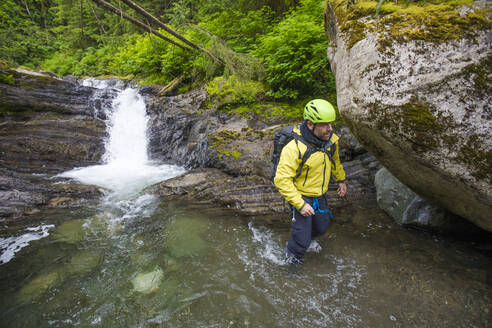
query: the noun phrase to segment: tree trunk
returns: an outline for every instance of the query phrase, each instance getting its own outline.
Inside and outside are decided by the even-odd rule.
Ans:
[[[22,2],[25,6],[27,12],[33,23],[35,22],[31,14],[27,3],[23,0],[22,1]]]
[[[221,63],[221,64],[225,64],[225,62],[219,58],[215,56],[201,46],[194,43],[184,37],[167,26],[158,19],[133,2],[129,0],[121,0],[130,7],[135,10],[151,22],[152,22],[180,40],[190,47],[203,53],[210,57],[212,59]],[[110,4],[102,0],[91,0],[97,3],[113,12],[118,14],[136,25],[141,27],[154,34],[164,40],[171,43],[176,45],[183,49],[191,51],[191,49],[176,42],[168,38],[151,28],[149,24],[145,24],[138,20],[126,14],[121,10],[116,8]]]
[[[131,22],[136,25],[142,28],[146,31],[150,32],[162,39],[179,47],[185,50],[189,51],[193,51],[193,49],[185,46],[175,41],[168,38],[157,31],[153,29],[149,26],[134,18],[128,15],[107,2],[102,0],[92,0],[92,1],[110,11],[117,14]]]
[[[184,77],[183,75],[174,79],[168,84],[159,90],[159,94],[162,95],[166,95],[176,88],[184,79]]]
[[[146,18],[151,22],[152,22],[188,45],[198,50],[200,47],[179,34],[164,24],[158,19],[138,5],[132,1],[128,0],[120,0],[124,3]]]
[[[98,17],[96,12],[91,4],[89,0],[87,0],[87,2],[92,12],[98,23],[100,31],[101,36],[102,36],[106,33],[102,24]],[[102,39],[103,43],[104,43],[103,37]]]

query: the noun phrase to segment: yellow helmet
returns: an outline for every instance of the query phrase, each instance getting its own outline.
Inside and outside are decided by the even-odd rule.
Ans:
[[[331,122],[335,121],[336,117],[336,112],[334,108],[328,101],[321,99],[314,99],[307,103],[304,109],[303,116],[305,120],[308,120],[314,123]]]

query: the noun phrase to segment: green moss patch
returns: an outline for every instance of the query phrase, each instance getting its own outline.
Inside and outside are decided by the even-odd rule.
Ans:
[[[376,15],[377,1],[359,1],[354,4],[347,0],[327,0],[327,8],[333,8],[340,28],[345,34],[349,49],[357,42],[365,38],[368,32],[381,34],[380,42],[385,43],[381,46],[386,46],[389,39],[393,41],[404,42],[419,40],[436,43],[440,43],[465,37],[474,38],[478,32],[488,30],[492,28],[491,18],[492,12],[491,8],[475,9],[470,9],[461,13],[458,11],[462,7],[473,2],[472,0],[435,1],[431,2],[426,1],[408,2],[404,1],[390,2],[384,2],[379,11],[379,19]]]
[[[209,96],[205,105],[207,107],[215,105],[217,109],[228,108],[243,104],[248,104],[257,102],[257,97],[265,91],[265,86],[260,81],[242,80],[233,75],[226,77],[222,76],[214,78],[214,80],[207,84],[206,89]]]
[[[473,92],[479,96],[484,96],[492,94],[492,85],[491,80],[489,76],[492,71],[492,55],[489,54],[488,56],[476,64],[471,64],[467,66],[462,70],[462,74],[473,82],[474,87]]]
[[[383,107],[379,104],[372,104],[370,111],[370,121],[376,122],[376,128],[390,132],[394,135],[399,135],[403,132],[411,142],[417,151],[439,147],[444,129],[444,125],[439,118],[433,114],[433,109],[427,103],[421,102],[413,97],[408,103],[398,107],[391,106],[389,107]]]
[[[298,106],[297,104],[279,103],[265,103],[264,104],[256,103],[248,105],[243,105],[231,108],[229,112],[238,114],[243,117],[248,119],[252,119],[256,118],[266,122],[272,120],[277,120],[277,119],[290,121],[291,120],[298,120],[302,118],[302,106]]]
[[[407,125],[420,130],[429,130],[438,131],[442,130],[442,126],[436,122],[437,120],[430,110],[429,105],[425,103],[415,103],[411,102],[406,104],[401,107],[403,120]]]
[[[492,173],[490,169],[492,166],[492,152],[483,149],[482,144],[483,146],[482,138],[478,135],[475,134],[470,137],[465,145],[461,147],[457,155],[458,159],[469,165],[474,169],[470,172],[475,178],[480,179],[487,179],[489,183],[492,183]]]
[[[221,160],[224,156],[229,157],[233,157],[234,159],[238,159],[242,156],[241,152],[229,148],[234,141],[238,139],[240,135],[239,132],[233,131],[223,130],[217,133],[209,135],[208,140],[211,145],[210,147],[216,151],[218,159]]]

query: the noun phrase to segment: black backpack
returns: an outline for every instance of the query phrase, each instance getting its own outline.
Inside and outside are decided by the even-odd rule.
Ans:
[[[274,141],[274,146],[271,159],[271,175],[270,180],[273,181],[275,176],[281,152],[284,146],[293,139],[295,140],[296,144],[300,141],[308,148],[301,159],[301,154],[300,149],[298,155],[301,162],[296,175],[294,178],[295,179],[301,175],[303,166],[309,157],[314,153],[318,151],[321,151],[327,154],[331,162],[335,165],[332,157],[337,147],[330,147],[334,144],[330,141],[323,148],[323,149],[315,147],[306,141],[305,141],[303,137],[293,131],[296,125],[290,125],[283,128],[275,133],[273,143]]]

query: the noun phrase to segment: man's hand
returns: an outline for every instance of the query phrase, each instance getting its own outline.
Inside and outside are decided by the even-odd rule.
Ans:
[[[315,214],[314,210],[310,204],[306,202],[305,203],[305,204],[300,211],[300,214],[304,216],[311,216]]]
[[[343,183],[339,183],[339,186],[337,191],[339,196],[342,197],[344,197],[346,194],[347,190],[347,186],[345,182]]]

